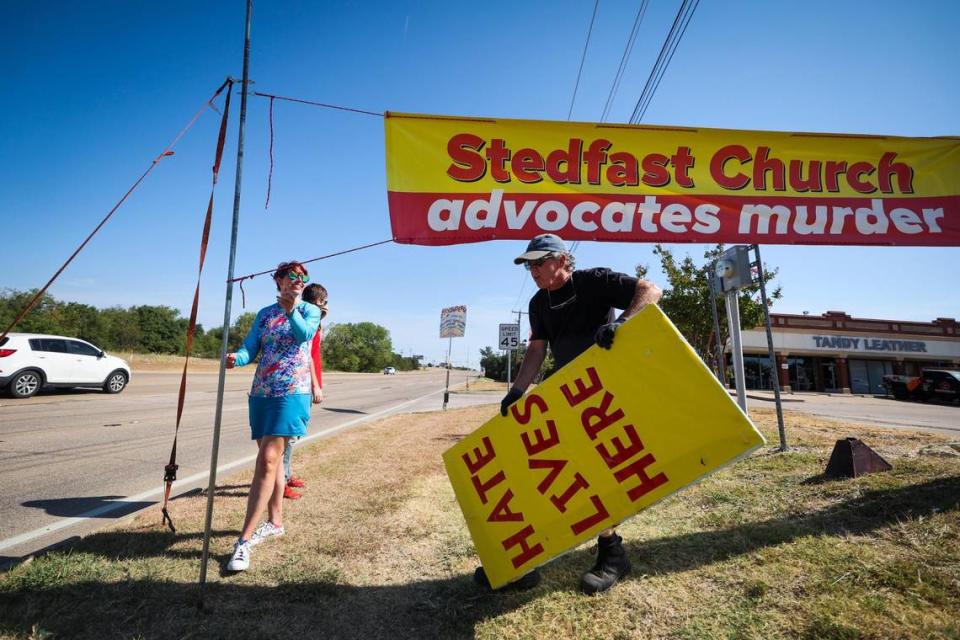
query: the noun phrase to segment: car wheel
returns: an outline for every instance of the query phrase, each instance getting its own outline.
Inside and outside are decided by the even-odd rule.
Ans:
[[[118,370],[111,373],[107,378],[103,386],[103,390],[107,393],[112,394],[120,393],[126,387],[128,380],[127,374],[120,370]]]
[[[29,370],[20,373],[14,377],[10,383],[9,390],[10,394],[16,398],[27,398],[36,394],[42,386],[43,382],[42,375],[38,372],[33,370]]]

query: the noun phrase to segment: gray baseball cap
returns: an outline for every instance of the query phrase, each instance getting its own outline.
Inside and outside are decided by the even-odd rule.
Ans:
[[[528,244],[525,252],[513,260],[515,264],[519,265],[525,262],[539,259],[555,253],[563,253],[568,252],[563,240],[557,235],[548,233],[535,236]]]

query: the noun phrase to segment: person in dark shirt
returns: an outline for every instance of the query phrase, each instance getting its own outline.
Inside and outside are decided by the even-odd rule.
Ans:
[[[525,252],[514,260],[515,264],[522,264],[529,270],[538,289],[529,304],[530,338],[526,353],[514,383],[501,402],[501,413],[506,417],[509,406],[520,399],[539,371],[549,347],[559,370],[596,342],[602,348],[611,349],[618,327],[648,304],[657,304],[663,292],[653,283],[605,268],[574,270],[574,259],[561,238],[553,234],[542,234],[532,239]],[[593,594],[607,590],[630,571],[630,564],[622,545],[622,538],[611,528],[601,533],[598,542],[598,558],[592,569],[583,574],[580,585],[583,592]],[[536,570],[517,581],[518,586],[534,585],[540,580]],[[624,309],[616,318],[613,309]]]

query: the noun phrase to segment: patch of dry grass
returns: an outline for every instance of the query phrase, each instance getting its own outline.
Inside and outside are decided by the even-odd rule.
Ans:
[[[508,385],[504,382],[500,382],[485,378],[474,378],[468,379],[465,385],[458,385],[457,392],[490,392],[494,391],[504,393],[509,389]]]
[[[441,452],[490,416],[490,406],[435,413],[397,416],[297,449],[295,465],[309,483],[303,499],[286,505],[287,536],[256,547],[250,572],[227,576],[221,572],[242,520],[249,472],[220,481],[205,612],[194,608],[205,497],[177,499],[172,510],[180,532],[176,537],[160,527],[155,509],[127,525],[87,537],[69,550],[54,552],[0,576],[0,634],[4,637],[71,637],[472,638],[958,638],[960,628],[960,461],[943,453],[939,436],[846,425],[788,413],[789,453],[780,454],[769,448],[654,507],[620,528],[634,564],[634,575],[607,594],[589,599],[574,591],[581,572],[593,562],[589,544],[545,567],[543,585],[529,592],[504,595],[481,594],[470,581],[476,562],[472,544],[442,467]],[[830,482],[820,476],[836,438],[858,435],[894,465],[893,472]],[[776,441],[775,415],[757,410],[753,416],[771,443]]]
[[[135,373],[139,371],[164,372],[181,372],[184,364],[184,357],[175,355],[125,352],[117,352],[110,354],[125,360],[130,366],[131,370]],[[189,371],[206,372],[214,372],[219,371],[220,359],[190,357]]]

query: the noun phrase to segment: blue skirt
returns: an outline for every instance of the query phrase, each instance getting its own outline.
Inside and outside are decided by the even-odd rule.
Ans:
[[[265,436],[302,437],[307,434],[307,428],[310,418],[310,411],[312,398],[310,394],[298,394],[292,395],[272,397],[248,396],[249,418],[253,440],[258,440]]]

